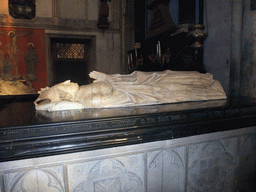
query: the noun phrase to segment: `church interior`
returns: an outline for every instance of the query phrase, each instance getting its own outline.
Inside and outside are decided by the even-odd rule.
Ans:
[[[71,0],[0,0],[0,192],[19,191],[104,191],[159,192],[170,191],[203,192],[207,191],[218,192],[222,191],[251,192],[256,190],[256,48],[256,0]],[[43,91],[57,84],[70,80],[81,86],[91,85],[94,81],[91,74],[96,71],[109,77],[128,77],[131,73],[159,74],[174,71],[178,74],[186,72],[196,72],[203,75],[210,74],[223,89],[225,97],[221,96],[216,99],[197,100],[193,98],[173,103],[150,105],[139,105],[104,108],[85,108],[73,110],[44,111],[36,110],[34,102]],[[147,94],[142,94],[149,88],[142,89],[135,87],[136,91],[143,102]],[[193,94],[188,84],[185,85],[186,95]],[[131,86],[116,81],[113,87]],[[159,81],[157,81],[155,90],[162,92]],[[215,94],[211,90],[206,97]],[[128,98],[133,97],[124,92]],[[164,85],[172,84],[164,81]],[[58,94],[53,90],[50,94]]]

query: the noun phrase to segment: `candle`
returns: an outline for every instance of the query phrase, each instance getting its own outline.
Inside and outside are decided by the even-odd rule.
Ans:
[[[161,57],[161,47],[160,42],[159,40],[157,46],[158,44],[158,56]]]

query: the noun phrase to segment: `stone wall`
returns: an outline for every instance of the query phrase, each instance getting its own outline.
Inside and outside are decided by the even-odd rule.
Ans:
[[[77,0],[73,1],[63,0],[46,0],[36,1],[36,18],[31,20],[17,19],[13,19],[8,12],[8,0],[0,0],[0,27],[18,27],[47,29],[49,33],[72,35],[76,34],[84,36],[92,36],[97,39],[95,47],[96,55],[90,66],[91,70],[98,70],[108,73],[121,73],[126,71],[125,61],[126,51],[132,48],[134,42],[133,9],[132,11],[133,1],[115,0],[108,2],[110,10],[109,20],[110,22],[110,27],[104,34],[97,27],[99,5],[99,1],[89,0]],[[219,0],[206,0],[206,16],[205,21],[208,36],[204,44],[204,60],[206,71],[213,74],[216,79],[219,80],[227,94],[232,94],[256,97],[255,62],[254,44],[255,34],[255,18],[256,11],[250,9],[250,0],[227,0],[223,1]]]
[[[204,60],[206,71],[213,74],[215,78],[219,80],[228,95],[241,95],[245,96],[256,97],[256,88],[255,47],[255,26],[256,10],[251,10],[251,0],[227,0],[223,1],[219,0],[206,0],[206,16],[205,20],[206,28],[208,32],[208,36],[204,44]]]
[[[205,15],[206,15],[204,22],[206,27],[205,31],[208,33],[208,37],[206,39],[204,43],[204,62],[206,71],[213,74],[214,78],[218,79],[222,85],[226,93],[230,92],[229,91],[230,71],[231,40],[232,42],[231,35],[232,13],[232,1],[228,0],[222,1],[224,0],[209,0],[205,1],[206,5]]]
[[[89,67],[91,69],[101,71],[107,73],[119,73],[123,72],[125,67],[123,62],[125,50],[123,48],[123,37],[124,39],[122,24],[123,0],[113,0],[108,2],[109,8],[109,17],[110,27],[103,33],[97,26],[100,1],[90,0],[76,0],[72,1],[66,0],[44,0],[36,1],[36,17],[30,20],[26,19],[15,19],[10,16],[8,10],[8,0],[0,0],[0,26],[14,28],[31,28],[46,29],[46,38],[53,34],[56,35],[75,36],[83,38],[88,37],[93,38],[95,43],[94,48],[95,53]],[[49,55],[47,55],[47,61],[48,73],[51,67],[49,59]]]
[[[202,135],[149,143],[112,148],[69,154],[5,162],[0,163],[0,192],[37,191],[86,191],[90,192],[97,191],[101,192],[112,191],[143,192],[149,191],[153,192],[176,191],[202,192],[207,191],[215,192],[242,191],[251,192],[255,186],[254,180],[250,180],[255,176],[256,147],[255,140],[256,134],[255,127],[214,133]]]
[[[256,25],[255,21],[256,17],[256,10],[251,10],[251,1],[249,0],[245,0],[244,2],[243,33],[242,49],[241,70],[241,88],[240,93],[243,95],[247,96],[256,97],[256,48]]]

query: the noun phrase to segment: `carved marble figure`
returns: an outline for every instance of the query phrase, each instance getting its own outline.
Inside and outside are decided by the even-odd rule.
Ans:
[[[220,99],[226,99],[226,95],[220,83],[216,80],[214,80],[212,75],[208,73],[204,74],[194,71],[177,71],[165,70],[167,71],[155,72],[147,72],[135,71],[130,74],[116,74],[110,75],[95,71],[94,71],[89,74],[91,78],[95,79],[93,83],[86,85],[80,86],[76,83],[74,83],[69,80],[59,84],[41,89],[39,97],[36,99],[35,104],[36,110],[44,110],[51,111],[77,109],[92,108],[104,108],[123,107],[147,105],[182,102],[189,101],[215,100]]]

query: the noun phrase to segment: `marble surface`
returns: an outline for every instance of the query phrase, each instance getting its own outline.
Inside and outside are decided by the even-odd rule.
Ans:
[[[77,192],[81,191],[92,192],[105,192],[109,191],[113,192],[165,192],[169,191],[182,192],[202,192],[206,191],[217,192],[240,191],[252,192],[255,186],[255,182],[251,182],[250,178],[255,177],[255,149],[256,127],[247,127],[247,128],[213,133],[183,138],[160,141],[95,150],[58,155],[3,162],[0,162],[0,192],[11,192],[25,191],[29,192],[40,191],[60,191]]]
[[[6,103],[4,107],[0,110],[0,153],[1,161],[5,161],[18,159],[22,159],[60,154],[121,146],[172,139],[223,131],[242,128],[248,126],[255,126],[256,108],[256,104],[254,99],[244,98],[237,98],[234,99],[199,102],[192,102],[163,105],[148,106],[128,108],[108,109],[94,109],[51,112],[44,111],[40,113],[36,111],[32,102],[16,102]]]
[[[139,71],[135,71],[130,74],[116,74],[110,75],[105,73],[94,71],[88,75],[95,81],[93,83],[86,85],[80,86],[76,83],[69,80],[55,85],[51,87],[42,88],[39,92],[39,96],[34,103],[36,110],[53,111],[57,111],[78,109],[99,108],[108,108],[129,107],[162,104],[194,101],[217,100],[226,99],[227,97],[220,83],[216,80],[214,80],[212,75],[208,73],[204,74],[196,71],[178,71],[167,70],[163,71],[145,72]]]

